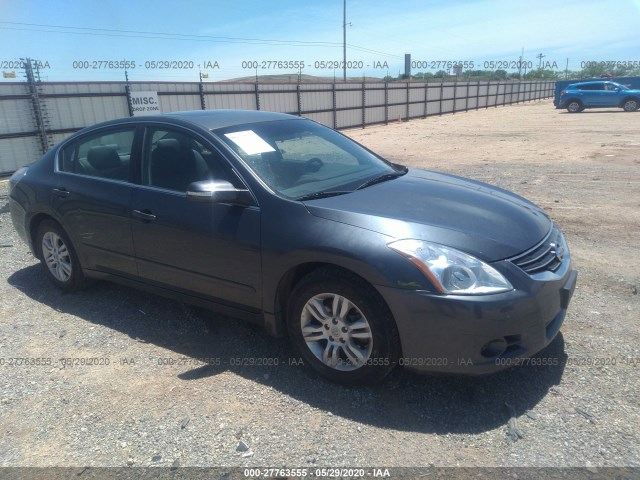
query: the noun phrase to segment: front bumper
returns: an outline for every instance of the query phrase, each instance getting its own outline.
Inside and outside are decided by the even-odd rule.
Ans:
[[[576,284],[577,272],[571,268],[570,261],[566,263],[557,274],[544,275],[536,279],[527,275],[512,264],[505,267],[518,274],[513,291],[494,295],[470,296],[437,295],[422,291],[414,291],[378,286],[379,290],[387,302],[395,318],[401,340],[402,352],[400,364],[412,370],[424,372],[443,372],[463,374],[483,374],[498,371],[517,364],[537,353],[553,341],[563,322]],[[549,359],[538,364],[552,364],[553,360]]]

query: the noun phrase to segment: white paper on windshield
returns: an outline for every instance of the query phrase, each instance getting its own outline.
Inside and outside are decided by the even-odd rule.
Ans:
[[[241,148],[247,155],[252,155],[276,151],[270,145],[252,130],[245,131],[241,131],[226,134],[224,135]]]

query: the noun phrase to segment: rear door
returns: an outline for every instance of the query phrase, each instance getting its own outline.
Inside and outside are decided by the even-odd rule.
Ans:
[[[578,86],[578,95],[582,102],[585,107],[595,106],[597,100],[594,95],[595,91],[595,86],[592,84],[583,84]]]
[[[611,92],[606,91],[604,83],[596,83],[587,85],[589,87],[586,93],[586,97],[588,106],[598,107],[607,106],[611,98]]]
[[[191,182],[210,179],[231,181],[236,187],[247,188],[234,173],[226,160],[214,146],[197,134],[188,130],[166,125],[149,125],[146,130],[139,177],[140,184],[135,188],[131,204],[133,238],[139,275],[144,280],[159,286],[202,297],[225,305],[253,310],[261,309],[260,293],[261,287],[260,210],[257,205],[246,207],[192,201],[186,198],[186,189]]]
[[[134,124],[108,127],[88,134],[64,146],[59,153],[55,170],[54,188],[51,193],[53,206],[61,217],[66,231],[71,237],[84,268],[129,276],[137,275],[133,246],[129,205],[133,189],[131,181],[141,132]]]

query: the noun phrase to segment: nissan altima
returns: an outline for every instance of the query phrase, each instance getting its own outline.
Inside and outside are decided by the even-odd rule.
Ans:
[[[270,335],[288,335],[304,363],[328,379],[342,383],[377,382],[399,364],[414,370],[474,374],[494,372],[536,354],[553,340],[563,323],[577,278],[562,231],[543,210],[522,197],[489,185],[455,176],[393,164],[332,129],[306,119],[278,113],[227,110],[183,112],[110,121],[81,130],[54,147],[38,161],[17,171],[9,181],[10,210],[15,228],[41,262],[46,276],[63,291],[76,291],[92,279],[105,279],[144,289],[262,325]]]

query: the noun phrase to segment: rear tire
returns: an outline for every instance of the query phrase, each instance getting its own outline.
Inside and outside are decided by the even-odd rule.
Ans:
[[[36,238],[36,245],[38,256],[44,268],[46,277],[57,287],[62,290],[68,292],[79,290],[87,284],[86,280],[82,272],[81,266],[72,243],[63,228],[56,222],[52,220],[43,220],[38,226]]]
[[[400,350],[399,339],[395,322],[386,304],[375,289],[359,277],[347,271],[336,268],[326,267],[315,271],[304,277],[292,292],[287,325],[289,337],[306,364],[322,376],[331,381],[344,384],[376,383],[383,379],[396,365]]]
[[[627,112],[631,112],[636,111],[639,107],[640,106],[637,99],[629,99],[625,100],[622,106],[624,111]]]
[[[578,113],[585,109],[584,108],[580,102],[576,100],[572,100],[567,104],[566,108],[569,113]]]

